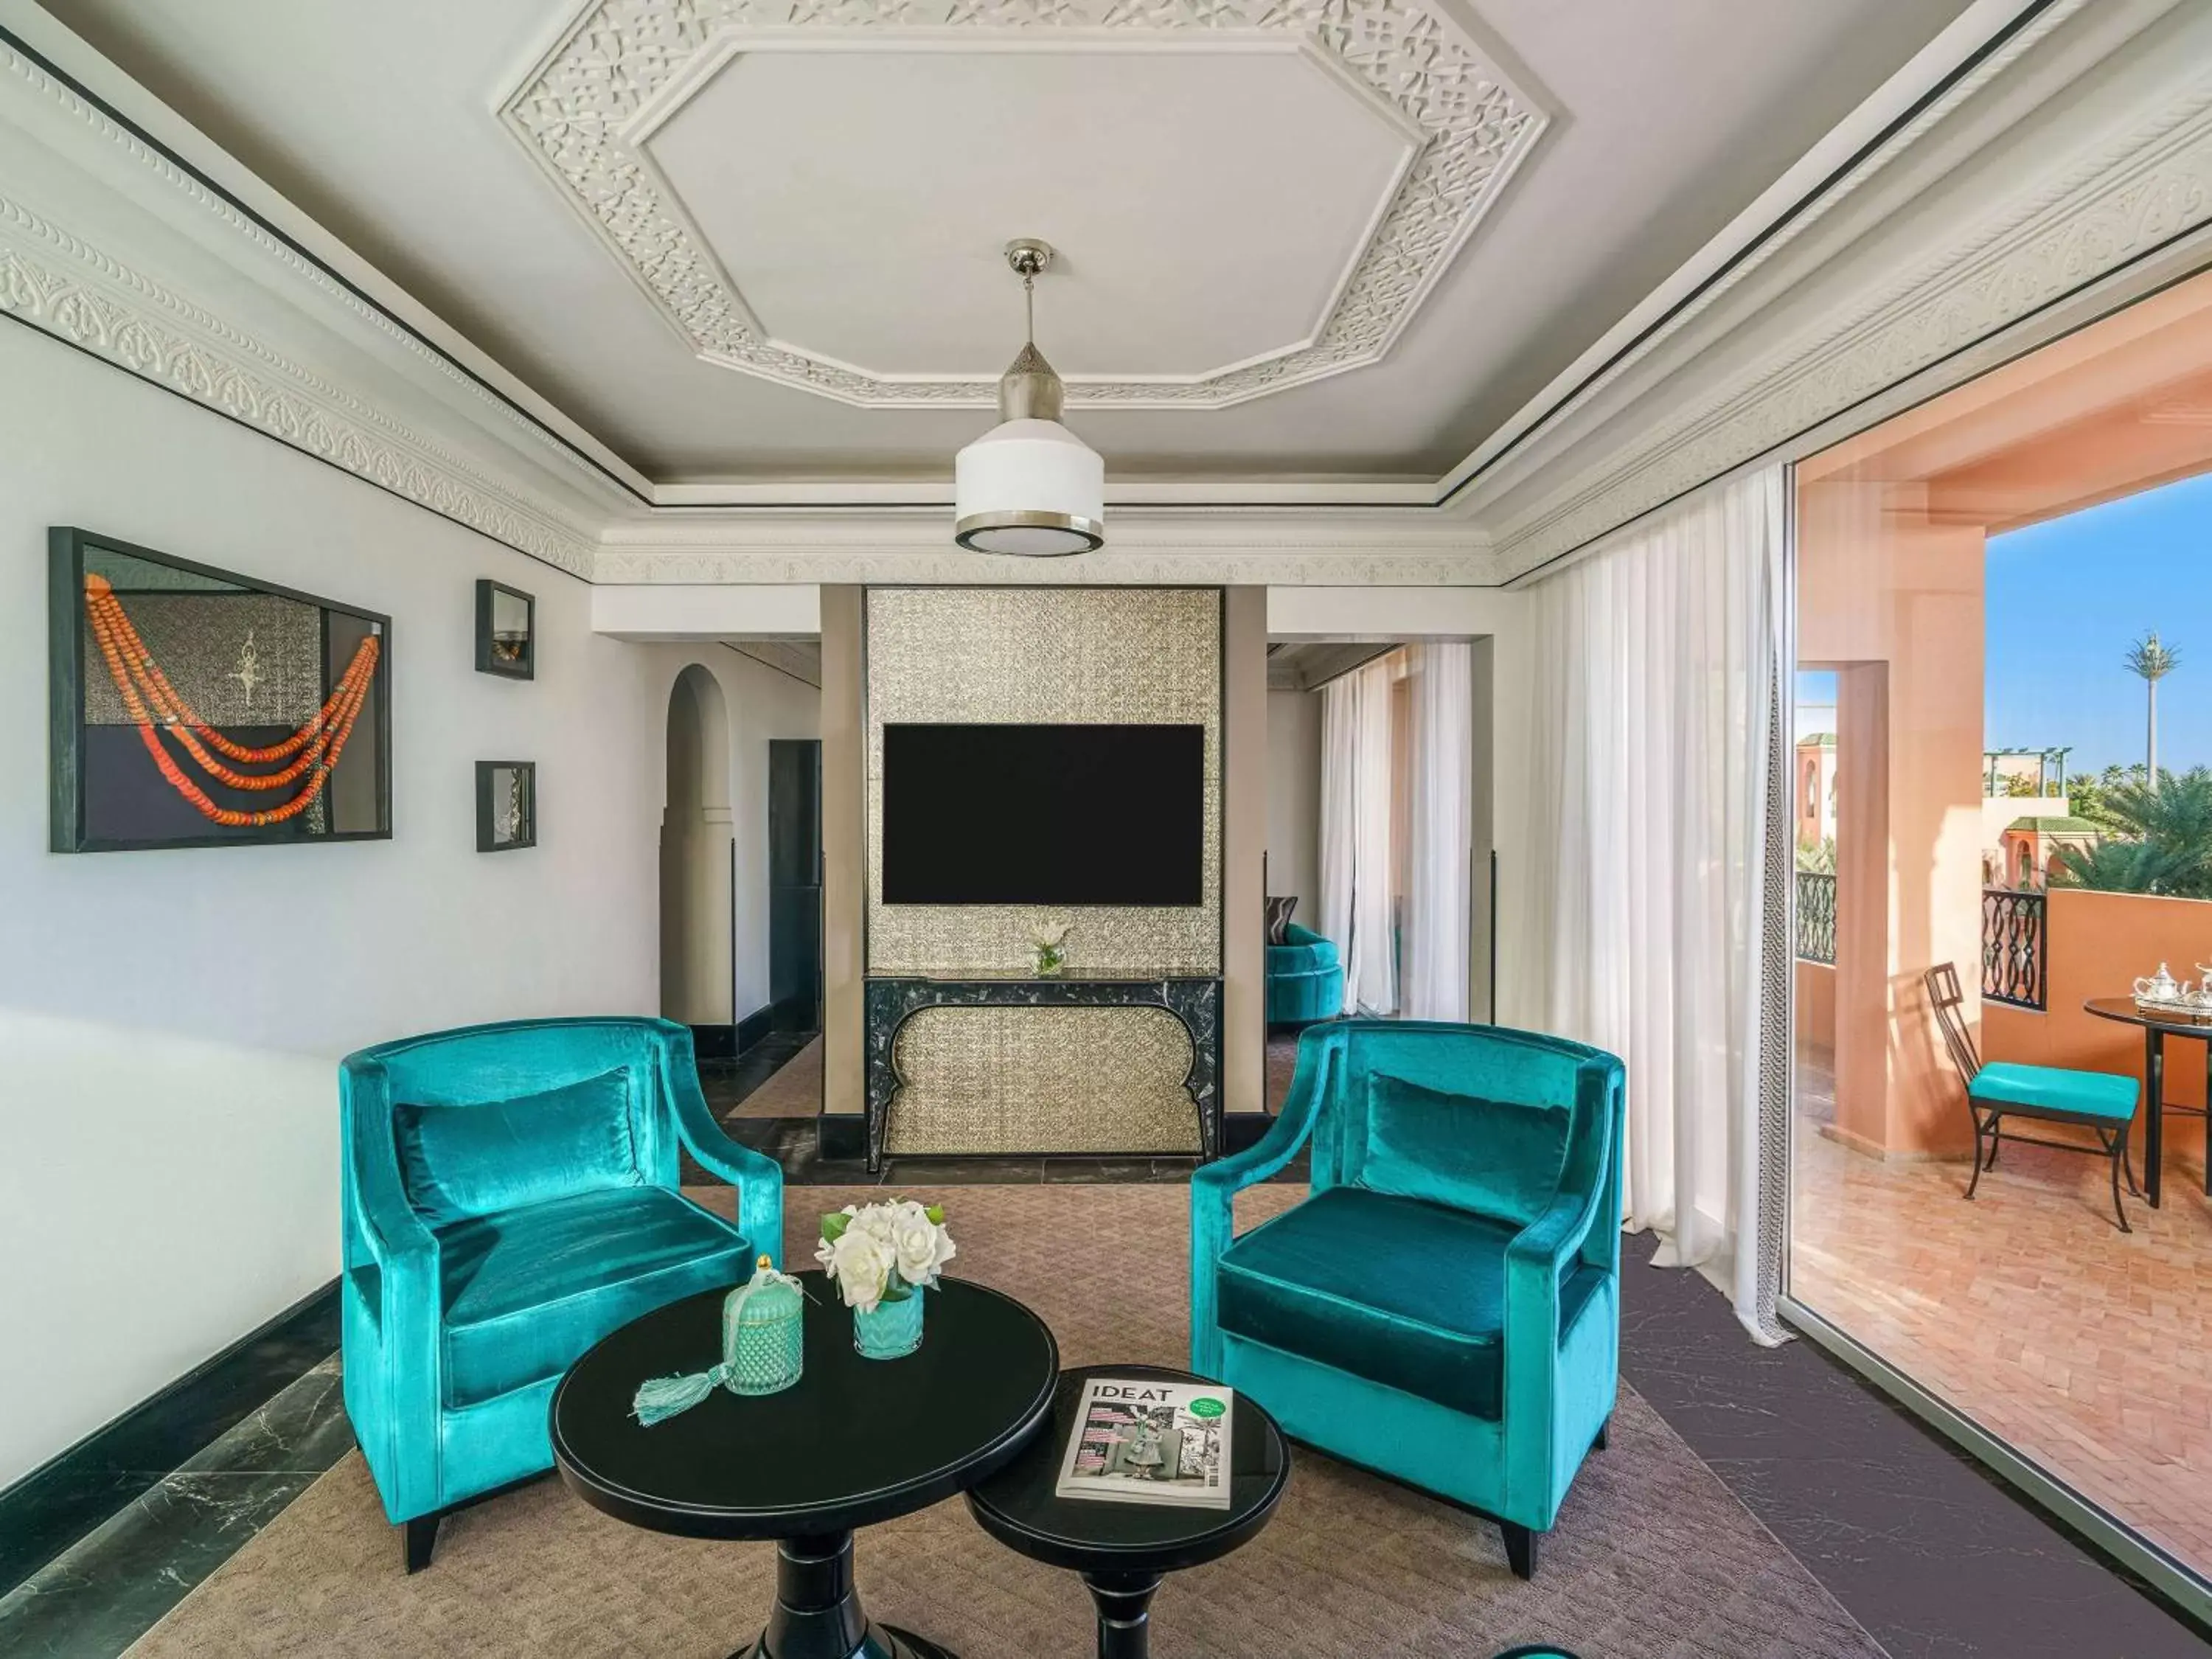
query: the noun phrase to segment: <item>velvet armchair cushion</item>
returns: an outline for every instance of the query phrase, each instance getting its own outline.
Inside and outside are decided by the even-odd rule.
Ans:
[[[464,1407],[559,1374],[586,1348],[632,1318],[692,1292],[743,1279],[753,1264],[749,1243],[736,1227],[666,1188],[611,1186],[453,1223],[439,1230],[441,1300],[446,1344],[445,1403]]]
[[[1378,1071],[1369,1077],[1365,1146],[1360,1182],[1373,1191],[1443,1204],[1520,1228],[1542,1212],[1559,1192],[1572,1115],[1565,1103],[1498,1099],[1482,1093],[1447,1091]]]
[[[1221,1329],[1478,1417],[1497,1421],[1502,1413],[1506,1248],[1519,1228],[1507,1223],[1412,1198],[1341,1187],[1323,1191],[1237,1239],[1218,1260],[1218,1316]],[[1602,1272],[1570,1259],[1560,1279],[1559,1328],[1563,1333],[1605,1279]]]
[[[395,1103],[392,1114],[394,1142],[406,1196],[416,1212],[433,1227],[598,1188],[636,1185],[641,1182],[631,1127],[630,1086],[628,1069],[616,1069],[558,1088],[509,1099],[462,1104]]]

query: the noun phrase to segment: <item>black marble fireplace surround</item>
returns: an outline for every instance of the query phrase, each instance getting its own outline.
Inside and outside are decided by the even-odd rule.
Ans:
[[[1194,1059],[1184,1085],[1199,1113],[1202,1160],[1218,1157],[1223,1150],[1219,1085],[1223,981],[1218,976],[1091,975],[1045,978],[1025,975],[970,975],[956,977],[887,976],[868,978],[865,992],[866,1065],[865,1102],[868,1171],[881,1168],[890,1108],[902,1085],[893,1060],[897,1033],[908,1018],[921,1008],[933,1006],[1133,1006],[1164,1008],[1182,1022],[1191,1037]]]

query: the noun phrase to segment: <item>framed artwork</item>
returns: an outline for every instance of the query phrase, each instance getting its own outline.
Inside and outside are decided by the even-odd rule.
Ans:
[[[482,761],[476,763],[477,848],[479,852],[497,852],[533,847],[536,843],[535,763],[532,762]]]
[[[50,722],[50,846],[69,853],[389,838],[392,833],[391,626],[389,617],[74,528],[49,530]]]
[[[525,680],[535,678],[534,596],[487,579],[479,579],[476,585],[476,667],[478,672]]]

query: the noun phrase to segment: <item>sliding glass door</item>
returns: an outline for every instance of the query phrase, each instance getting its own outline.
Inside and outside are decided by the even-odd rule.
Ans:
[[[2212,955],[2212,278],[2197,278],[1814,456],[1796,469],[1796,714],[1787,760],[1795,842],[1794,1075],[1788,1295],[1812,1326],[1848,1347],[2185,1597],[2201,1595],[2212,1570],[2212,1228],[2203,1119],[2212,1012],[2160,1038],[2137,1018],[2134,987],[2161,969],[2194,981]]]

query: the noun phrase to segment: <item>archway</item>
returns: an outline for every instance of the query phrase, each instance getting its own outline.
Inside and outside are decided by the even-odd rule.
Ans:
[[[732,813],[730,795],[730,744],[728,715],[721,687],[710,672],[696,663],[684,668],[672,687],[667,719],[666,798],[661,840],[661,1012],[665,1018],[694,1026],[731,1026],[737,1018],[733,1004]]]

